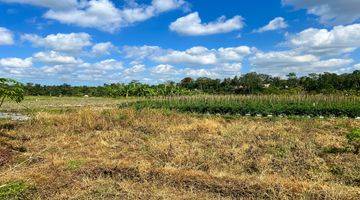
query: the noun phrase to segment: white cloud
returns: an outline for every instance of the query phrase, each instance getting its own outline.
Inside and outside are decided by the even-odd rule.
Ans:
[[[123,51],[125,55],[126,58],[129,58],[139,60],[143,59],[157,55],[162,54],[161,52],[165,51],[164,50],[157,46],[149,46],[145,45],[143,46],[124,46]]]
[[[129,75],[138,73],[142,72],[146,70],[145,65],[141,64],[137,65],[131,67],[124,70],[124,74]]]
[[[139,5],[134,0],[130,7],[125,6],[121,9],[117,8],[113,2],[109,0],[64,0],[60,1],[56,0],[0,0],[0,1],[8,3],[18,3],[49,8],[49,9],[43,16],[48,19],[56,20],[64,24],[69,24],[76,25],[81,27],[94,28],[104,31],[110,32],[114,32],[123,27],[125,27],[137,22],[141,22],[165,12],[183,7],[188,7],[188,3],[183,0],[152,0],[151,5]]]
[[[179,64],[180,63],[194,65],[212,65],[217,63],[217,58],[215,52],[213,52],[204,47],[194,47],[184,51],[172,51],[164,55],[152,58],[156,61],[163,63],[175,63]]]
[[[9,68],[28,68],[32,66],[32,58],[20,59],[22,58],[3,58],[1,59],[0,60],[0,67]]]
[[[244,25],[243,18],[239,15],[227,20],[225,16],[219,17],[216,21],[207,23],[202,25],[202,22],[197,11],[186,16],[179,18],[174,22],[170,26],[170,30],[181,34],[188,35],[192,36],[207,35],[222,33],[227,33],[233,31],[242,29]]]
[[[184,51],[169,50],[168,52],[158,56],[153,56],[151,59],[158,62],[165,63],[187,64],[190,65],[201,65],[199,66],[208,65],[214,65],[222,63],[231,62],[241,62],[245,56],[251,55],[251,48],[244,46],[226,48],[212,49],[208,49],[201,46],[196,46],[198,47],[193,47]]]
[[[270,21],[266,26],[262,27],[255,31],[256,32],[263,33],[261,32],[271,31],[287,28],[288,26],[288,25],[285,20],[284,18],[280,17],[276,17],[276,18]]]
[[[258,52],[253,56],[249,59],[254,71],[259,71],[257,72],[278,75],[284,75],[293,72],[303,75],[307,73],[332,72],[336,71],[349,65],[354,61],[351,59],[331,59],[321,60],[320,58],[310,54],[299,54],[298,52],[290,50],[291,51],[284,51],[262,52]]]
[[[146,20],[159,14],[172,10],[177,9],[183,6],[185,6],[188,4],[183,0],[152,0],[152,1],[151,5],[139,5],[135,3],[135,5],[134,6],[125,8],[119,11],[121,16],[123,20],[124,26],[137,22],[145,21]]]
[[[290,72],[295,72],[301,75],[305,75],[308,73],[316,73],[327,72],[342,73],[349,72],[356,69],[356,66],[352,65],[354,61],[351,57],[351,53],[352,53],[360,48],[360,24],[352,24],[354,25],[342,26],[334,26],[331,30],[323,29],[309,28],[299,33],[287,36],[287,39],[283,44],[290,49],[283,51],[277,51],[263,52],[259,51],[250,57],[249,61],[254,70],[262,73],[266,73],[276,75],[283,75]]]
[[[56,20],[62,23],[67,24],[72,24],[77,25],[83,27],[87,27],[96,28],[105,31],[113,32],[118,29],[123,21],[121,14],[117,8],[115,7],[113,3],[108,0],[91,0],[86,2],[83,6],[79,6],[68,9],[58,10],[52,9],[45,13],[44,17],[50,19]]]
[[[135,59],[141,57],[136,63],[144,60],[152,62],[162,63],[161,64],[151,69],[150,72],[160,78],[172,78],[167,75],[188,76],[195,76],[197,72],[199,76],[204,76],[208,75],[212,77],[219,77],[232,76],[241,74],[242,63],[245,58],[253,53],[255,49],[245,46],[221,48],[217,49],[210,49],[200,46],[193,47],[183,51],[168,49],[163,49],[157,46],[127,46],[123,51],[126,58],[133,58]],[[174,65],[178,66],[177,70]]]
[[[225,61],[241,61],[245,58],[244,57],[249,55],[252,53],[252,49],[246,46],[239,46],[239,47],[221,48],[220,48],[217,50],[219,59]]]
[[[123,6],[121,9],[116,7],[112,1],[108,0],[61,0],[63,1],[55,0],[0,0],[0,1],[8,3],[16,3],[27,4],[35,6],[44,7],[49,9],[43,16],[48,19],[56,20],[64,24],[76,25],[81,27],[94,28],[112,33],[122,28],[133,24],[137,22],[141,22],[165,12],[176,9],[181,8],[187,9],[188,3],[183,0],[152,0],[151,5],[138,4],[134,1],[127,6]]]
[[[65,79],[73,82],[81,80],[82,81],[88,81],[93,82],[97,81],[106,82],[111,82],[114,80],[119,80],[121,73],[120,71],[123,67],[123,63],[114,59],[109,59],[98,62],[94,63],[90,63],[70,64],[72,63],[65,64],[49,65],[41,67],[41,71],[38,73],[45,73],[46,77],[55,80],[60,80]]]
[[[360,19],[360,8],[358,0],[282,0],[282,5],[292,6],[298,9],[306,9],[308,14],[312,14],[318,16],[321,23],[337,25],[342,24],[349,24],[354,22]]]
[[[47,36],[43,38],[37,35],[31,34],[26,34],[22,36],[22,40],[28,41],[30,42],[35,46],[40,47],[44,47],[48,49],[65,52],[81,52],[84,47],[92,45],[91,41],[91,37],[89,34],[85,33],[75,33],[65,34],[57,33],[59,34],[55,34],[47,35]]]
[[[74,7],[78,5],[78,4],[77,0],[60,0],[62,1],[56,0],[0,0],[0,2],[13,3],[28,4],[30,5],[43,7],[55,9],[66,9]]]
[[[122,69],[123,67],[123,63],[118,61],[114,59],[106,59],[108,60],[104,60],[94,64],[92,67],[102,70],[115,70]]]
[[[166,64],[161,64],[159,65],[158,65],[151,70],[152,73],[157,74],[174,74],[178,73],[176,69],[175,70],[174,66]]]
[[[209,77],[214,78],[219,76],[219,74],[212,72],[206,69],[196,69],[186,68],[181,72],[183,73],[187,76],[196,77]]]
[[[10,45],[14,44],[14,42],[13,33],[9,30],[5,28],[1,27],[0,28],[0,45]]]
[[[107,42],[103,43],[99,43],[95,44],[92,48],[92,53],[95,55],[109,55],[111,52],[112,51],[116,49],[116,47],[110,42]]]
[[[360,63],[355,65],[354,64],[354,69],[359,70],[360,70]]]
[[[49,52],[39,52],[33,55],[33,60],[39,62],[41,62],[47,64],[79,64],[83,62],[83,61],[70,56],[63,55],[55,51],[51,51]]]
[[[359,48],[360,48],[360,24],[352,24],[354,25],[342,26],[336,26],[331,30],[310,28],[303,31],[290,37],[287,42],[291,47],[296,49],[299,51],[316,55],[340,55],[346,53],[352,52]]]

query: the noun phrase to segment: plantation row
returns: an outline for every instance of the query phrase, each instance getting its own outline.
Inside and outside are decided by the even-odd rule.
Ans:
[[[260,96],[201,96],[179,97],[156,98],[145,100],[140,100],[135,102],[123,104],[119,107],[132,106],[138,109],[147,108],[151,108],[175,110],[183,112],[191,112],[208,114],[253,115],[251,116],[260,115],[264,116],[273,115],[279,116],[282,115],[291,116],[295,115],[306,116],[349,117],[355,118],[360,116],[360,97],[328,96],[319,95],[315,96],[266,96],[262,95]]]

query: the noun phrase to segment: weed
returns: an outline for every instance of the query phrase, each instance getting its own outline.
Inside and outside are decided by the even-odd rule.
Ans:
[[[69,170],[73,170],[71,171],[77,170],[83,166],[85,162],[86,161],[80,160],[69,160],[67,164],[67,169]]]
[[[348,141],[348,143],[352,145],[354,148],[354,152],[355,154],[359,154],[360,152],[360,129],[354,129],[354,130],[347,134],[346,137]]]
[[[4,185],[0,186],[0,200],[17,200],[24,199],[27,192],[30,188],[30,187],[23,182],[21,181],[13,181],[15,182],[10,182]]]

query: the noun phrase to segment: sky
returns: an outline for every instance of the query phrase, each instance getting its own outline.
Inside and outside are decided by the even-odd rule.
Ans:
[[[254,72],[283,77],[292,72],[302,76],[312,73],[332,72],[340,74],[360,70],[360,0],[235,0],[61,0],[0,0],[0,77],[14,78],[20,81],[52,85],[66,83],[74,85],[101,85],[105,83],[129,82],[133,80],[153,84],[161,83],[169,80],[178,81],[185,77],[196,77],[224,78]]]

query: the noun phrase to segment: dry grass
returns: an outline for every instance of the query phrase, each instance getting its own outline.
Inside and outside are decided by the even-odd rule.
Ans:
[[[75,110],[70,113],[37,112],[31,121],[21,123],[4,121],[0,122],[0,157],[0,187],[18,181],[24,182],[31,190],[19,197],[33,199],[357,199],[360,194],[360,157],[350,152],[328,153],[325,148],[342,148],[347,145],[345,136],[348,131],[360,126],[360,121],[349,119],[294,119],[238,117],[233,119],[211,116],[197,116],[153,110],[136,111],[132,109],[103,109],[87,107]]]
[[[96,107],[105,108],[116,107],[120,102],[132,100],[132,99],[119,98],[119,99],[112,98],[94,97],[58,97],[36,96],[27,96],[24,101],[18,104],[13,102],[6,101],[3,107],[0,108],[0,111],[4,111],[9,112],[14,111],[19,112],[28,112],[51,111],[61,111],[84,107]]]

